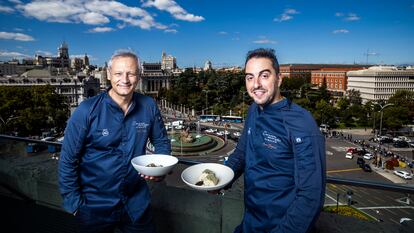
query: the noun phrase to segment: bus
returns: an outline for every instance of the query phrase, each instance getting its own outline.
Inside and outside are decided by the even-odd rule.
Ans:
[[[243,122],[243,118],[239,116],[221,116],[221,121],[224,122],[237,123],[241,123]]]
[[[218,121],[220,120],[220,116],[218,115],[200,115],[199,118],[200,122],[209,122]]]

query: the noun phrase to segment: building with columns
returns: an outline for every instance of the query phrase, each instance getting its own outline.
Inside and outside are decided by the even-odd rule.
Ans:
[[[83,72],[73,76],[65,74],[61,75],[51,75],[49,70],[42,70],[34,69],[24,73],[20,76],[8,77],[0,77],[0,86],[27,87],[45,85],[49,85],[55,88],[56,93],[60,94],[66,97],[69,104],[72,108],[78,106],[80,102],[87,98],[94,96],[100,93],[100,81],[92,76],[86,76]]]
[[[154,96],[158,96],[158,92],[163,88],[168,89],[170,88],[170,84],[172,79],[177,76],[181,73],[176,64],[176,58],[171,55],[166,55],[164,51],[162,54],[162,61],[153,63],[143,62],[142,67],[141,79],[140,80],[137,87],[137,90],[147,95]]]
[[[374,66],[365,70],[353,71],[347,72],[348,80],[348,85],[347,90],[351,90],[353,89],[359,91],[364,104],[368,101],[388,100],[395,92],[399,90],[403,90],[414,91],[414,67],[398,68],[394,66]]]

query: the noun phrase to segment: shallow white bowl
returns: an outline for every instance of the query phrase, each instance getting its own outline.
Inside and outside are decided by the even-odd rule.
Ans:
[[[131,163],[136,170],[141,174],[149,176],[163,176],[169,173],[178,162],[178,159],[175,157],[170,155],[158,154],[152,154],[150,155],[144,155],[138,156],[132,159]],[[161,165],[164,167],[147,167],[147,165],[153,163],[156,165]]]
[[[213,163],[202,163],[200,164],[194,165],[187,168],[182,172],[181,177],[184,183],[193,188],[197,190],[208,191],[218,190],[226,186],[234,177],[234,173],[232,169],[227,166],[221,164]],[[208,169],[214,172],[216,176],[219,180],[218,184],[214,186],[199,186],[195,185],[199,180],[200,176],[205,169]]]

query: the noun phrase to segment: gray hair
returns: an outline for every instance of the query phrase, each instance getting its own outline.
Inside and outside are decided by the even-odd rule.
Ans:
[[[127,49],[119,49],[114,52],[111,57],[109,61],[108,62],[108,69],[110,70],[112,66],[113,60],[118,57],[130,57],[136,60],[137,64],[138,72],[139,73],[142,71],[141,66],[140,60],[136,53],[131,49],[129,48]]]

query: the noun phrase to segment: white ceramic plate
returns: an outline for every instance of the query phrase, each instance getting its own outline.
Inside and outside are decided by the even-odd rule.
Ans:
[[[150,155],[144,155],[138,156],[132,159],[131,163],[136,170],[141,174],[149,176],[163,176],[169,173],[178,162],[178,159],[175,157],[170,155],[158,154],[152,154]],[[162,167],[147,167],[147,165],[152,163],[156,165],[162,165]]]
[[[184,183],[193,188],[197,190],[208,191],[218,190],[226,186],[234,177],[234,173],[232,169],[224,165],[215,163],[203,163],[194,165],[187,168],[182,172],[181,177]],[[214,172],[216,176],[219,180],[218,184],[214,186],[199,186],[195,185],[199,180],[200,176],[205,169],[208,169]]]

